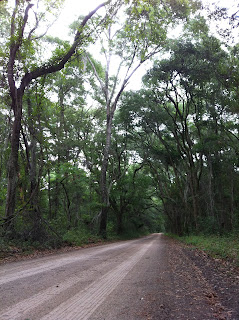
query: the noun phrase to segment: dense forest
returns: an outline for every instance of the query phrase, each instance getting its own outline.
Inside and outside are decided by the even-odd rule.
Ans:
[[[77,243],[77,239],[100,237],[106,238],[116,235],[137,235],[149,232],[170,232],[178,235],[206,233],[213,234],[236,233],[239,229],[239,118],[239,66],[238,19],[239,5],[235,4],[234,11],[229,13],[225,8],[208,7],[199,1],[187,0],[111,0],[100,4],[87,15],[69,23],[69,40],[51,36],[49,30],[60,11],[63,1],[34,1],[16,0],[12,3],[4,0],[0,2],[0,175],[0,235],[4,241],[14,240],[32,243],[42,243],[54,246],[63,242]],[[140,69],[145,71],[140,89],[135,91],[137,76]]]

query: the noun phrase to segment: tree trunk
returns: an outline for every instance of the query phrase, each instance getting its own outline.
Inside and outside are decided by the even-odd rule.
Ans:
[[[16,193],[18,181],[18,155],[20,136],[21,125],[22,113],[22,100],[23,94],[18,90],[16,97],[12,102],[12,106],[14,111],[14,120],[12,129],[11,140],[11,150],[8,163],[8,175],[7,173],[8,183],[5,213],[6,220],[6,224],[7,228],[13,223],[13,219],[15,210],[16,202]]]
[[[71,204],[68,192],[67,193],[67,189],[63,181],[60,181],[60,183],[62,186],[65,194],[65,198],[66,202],[65,207],[68,223],[68,229],[69,231],[72,226],[72,217],[70,208]]]
[[[34,123],[32,116],[33,112],[30,98],[29,96],[27,101],[28,107],[28,111],[29,127],[31,144],[30,145],[30,157],[29,161],[30,165],[30,169],[29,173],[30,179],[30,218],[32,222],[33,226],[32,236],[32,240],[36,241],[40,241],[44,232],[42,225],[42,217],[41,213],[39,209],[39,185],[40,173],[38,177],[37,170],[37,141],[35,136],[35,132]]]
[[[107,238],[107,221],[109,206],[109,194],[107,182],[107,172],[110,149],[111,141],[112,124],[113,116],[111,113],[107,115],[107,119],[106,138],[106,144],[104,150],[102,165],[101,172],[101,200],[102,204],[100,220],[99,234],[104,238]]]
[[[214,195],[213,184],[213,171],[212,164],[211,153],[209,152],[207,156],[208,174],[208,188],[207,186],[208,201],[206,202],[209,202],[208,207],[209,207],[208,212],[210,217],[214,217],[215,211],[214,213],[215,207]]]
[[[123,230],[123,210],[124,212],[123,207],[123,200],[121,194],[120,197],[120,207],[118,212],[117,221],[117,233],[118,235],[122,234]]]
[[[198,223],[198,219],[201,215],[200,214],[199,195],[199,189],[197,175],[195,171],[195,168],[190,167],[189,178],[189,182],[191,191],[191,195],[193,204],[193,219],[195,231],[198,232],[199,227]]]
[[[50,171],[49,166],[47,170],[48,184],[48,195],[49,211],[48,216],[50,220],[53,219],[52,207],[52,203],[51,188],[51,182]]]
[[[234,221],[235,217],[234,202],[234,169],[235,168],[231,167],[231,177],[230,181],[231,179],[230,189],[231,193],[230,191],[230,214],[231,212],[230,221],[230,230],[233,231],[235,225]]]

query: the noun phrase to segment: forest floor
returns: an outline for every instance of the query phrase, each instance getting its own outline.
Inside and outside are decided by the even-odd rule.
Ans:
[[[10,257],[4,257],[0,266],[0,320],[50,319],[65,320],[71,319],[110,320],[156,319],[161,320],[239,320],[239,269],[226,261],[212,258],[202,251],[193,248],[161,234],[156,234],[139,240],[124,241],[95,247],[95,244],[89,244],[85,249],[66,247],[58,250],[43,252],[38,252],[24,257],[17,252]],[[92,307],[92,296],[96,295],[94,301],[97,305]],[[75,310],[75,314],[69,312],[71,308]],[[87,296],[91,297],[90,301]]]

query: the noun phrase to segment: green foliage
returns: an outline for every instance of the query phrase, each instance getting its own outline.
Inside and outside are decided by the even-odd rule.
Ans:
[[[100,239],[97,235],[93,234],[90,231],[83,227],[83,228],[81,227],[80,229],[76,229],[67,231],[65,235],[63,236],[63,240],[67,243],[73,245],[81,246],[85,244],[96,243],[100,241]]]
[[[179,239],[187,244],[200,249],[204,251],[212,256],[216,258],[220,258],[227,259],[233,262],[238,265],[239,265],[239,242],[238,235],[219,236],[213,235],[209,236],[203,235],[194,236],[193,235],[189,236],[180,238]]]
[[[205,18],[199,14],[192,19],[189,19],[185,25],[184,26],[185,37],[187,35],[193,37],[194,39],[196,38],[200,39],[206,36],[208,36],[207,35],[209,31],[209,27]]]
[[[223,232],[235,229],[238,222],[237,211],[237,195],[234,191],[234,186],[238,184],[238,162],[235,156],[238,152],[238,143],[237,117],[234,117],[236,123],[232,124],[229,109],[236,99],[232,101],[234,90],[230,91],[222,80],[224,77],[230,82],[224,67],[228,65],[229,54],[221,48],[221,44],[219,40],[213,37],[209,37],[204,34],[203,38],[196,42],[192,41],[178,40],[171,43],[171,54],[169,58],[156,62],[144,78],[144,82],[147,89],[125,95],[122,105],[120,118],[125,122],[130,133],[130,138],[136,142],[138,152],[142,159],[149,164],[152,176],[154,177],[159,195],[163,202],[167,229],[179,234],[183,234],[196,230],[208,233]],[[237,132],[232,138],[233,132]]]

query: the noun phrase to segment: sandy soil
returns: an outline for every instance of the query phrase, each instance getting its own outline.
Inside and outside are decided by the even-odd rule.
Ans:
[[[82,319],[101,320],[159,319],[164,320],[208,320],[215,319],[234,320],[239,319],[239,308],[238,304],[239,288],[239,283],[238,271],[219,261],[212,260],[198,251],[185,247],[179,243],[160,234],[155,234],[141,239],[110,244],[41,257],[22,261],[7,263],[0,265],[0,320],[78,320]]]

